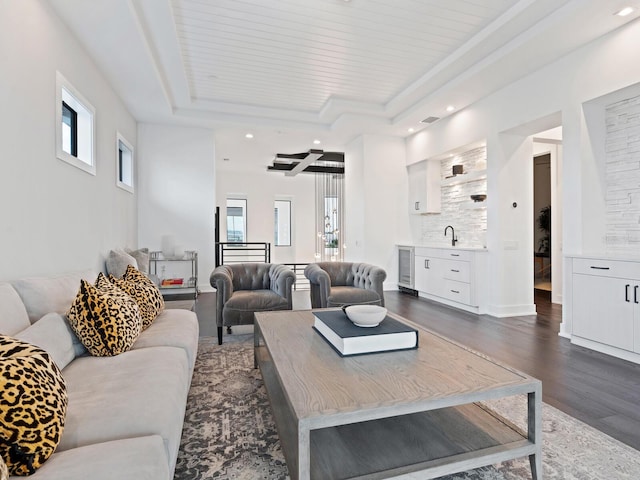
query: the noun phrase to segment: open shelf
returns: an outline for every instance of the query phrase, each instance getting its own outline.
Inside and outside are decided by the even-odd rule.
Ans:
[[[449,178],[443,179],[441,182],[441,186],[450,186],[462,184],[481,180],[485,180],[487,177],[486,169],[481,170],[475,170]]]

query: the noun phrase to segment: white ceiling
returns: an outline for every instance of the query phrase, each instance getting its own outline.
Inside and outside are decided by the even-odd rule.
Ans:
[[[259,161],[266,165],[276,152],[291,153],[311,148],[338,149],[362,132],[407,136],[409,128],[425,128],[418,121],[429,116],[445,117],[448,104],[459,110],[522,76],[637,17],[638,10],[624,19],[612,14],[626,4],[624,0],[96,0],[49,0],[55,10],[87,49],[134,116],[144,122],[198,125],[216,129],[218,157],[238,156],[238,144],[249,129],[263,139]],[[323,142],[318,146],[311,143],[316,138]]]

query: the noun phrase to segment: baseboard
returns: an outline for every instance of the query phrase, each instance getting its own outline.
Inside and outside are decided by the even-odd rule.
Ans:
[[[535,304],[525,304],[521,305],[489,305],[487,309],[487,314],[498,318],[511,317],[523,316],[536,315],[536,308]]]
[[[640,365],[640,354],[621,349],[583,338],[573,335],[571,341],[572,344],[590,349],[605,354],[635,363]]]

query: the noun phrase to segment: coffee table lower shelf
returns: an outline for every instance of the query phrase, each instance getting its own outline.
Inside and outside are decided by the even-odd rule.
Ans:
[[[526,456],[535,453],[535,446],[520,432],[512,428],[477,404],[470,404],[407,415],[315,430],[311,431],[311,478],[336,479],[340,478],[359,479],[373,479],[392,478],[411,473],[423,472],[419,478],[435,478],[450,473],[459,472],[513,458]]]
[[[391,478],[430,479],[511,459],[539,455],[539,447],[527,438],[527,434],[485,407],[476,403],[329,427],[307,430],[296,424],[295,415],[291,411],[266,348],[263,346],[256,348],[256,359],[261,371],[269,397],[291,479],[305,478],[326,480],[339,479],[387,479]],[[299,469],[299,465],[306,462],[311,467]],[[420,477],[411,475],[420,472]]]

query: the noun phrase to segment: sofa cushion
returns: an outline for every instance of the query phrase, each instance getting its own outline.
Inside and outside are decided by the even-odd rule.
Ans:
[[[90,353],[95,356],[111,356],[120,354],[130,349],[141,331],[141,320],[138,306],[133,299],[113,284],[100,272],[95,286],[83,280],[77,295],[67,315],[72,328],[80,340]]]
[[[133,257],[136,261],[137,265],[137,269],[144,274],[148,275],[149,273],[150,253],[148,248],[142,248],[137,250],[125,249],[125,252]]]
[[[137,261],[134,257],[123,250],[119,249],[110,251],[105,262],[107,274],[112,275],[118,278],[122,278],[125,273],[128,266],[130,265],[136,268],[138,267]]]
[[[273,310],[286,309],[288,306],[287,300],[274,292],[270,290],[237,290],[226,303],[224,308],[230,310],[255,312],[260,311],[269,311]]]
[[[57,313],[49,313],[33,324],[26,329],[16,334],[15,338],[19,339],[37,346],[46,351],[61,370],[77,356],[77,347],[74,345],[80,343],[65,317]]]
[[[109,278],[111,282],[134,299],[139,307],[142,321],[142,331],[151,325],[159,313],[163,311],[164,307],[164,300],[158,288],[138,271],[145,279],[143,282],[139,276],[131,272],[135,269],[130,266],[127,270],[123,279],[119,279],[112,276]]]
[[[30,478],[34,480],[54,479],[65,480],[172,480],[172,475],[169,470],[169,463],[162,438],[158,434],[133,438],[100,443],[65,451],[58,451]]]
[[[88,356],[76,358],[64,371],[71,407],[68,411],[65,431],[58,450],[62,451],[106,441],[146,435],[157,434],[163,438],[170,461],[170,469],[174,467],[179,445],[190,381],[190,372],[186,353],[181,348],[167,347],[133,349],[118,356],[101,358]]]
[[[380,297],[374,290],[368,290],[356,287],[342,286],[331,286],[331,293],[327,300],[327,307],[341,307],[345,305],[360,304],[367,304],[380,305],[381,301]]]
[[[26,328],[30,325],[29,317],[25,308],[24,304],[16,291],[10,283],[0,283],[0,332],[7,335],[13,335]]]
[[[0,436],[3,440],[0,444],[0,454],[7,465],[10,473],[14,475],[30,475],[51,456],[59,443],[64,426],[68,399],[65,382],[59,369],[44,350],[28,343],[6,336],[0,336]]]
[[[5,463],[1,456],[0,457],[0,480],[8,480],[9,475],[8,468]]]
[[[49,312],[64,313],[68,310],[78,291],[78,285],[81,279],[93,283],[98,275],[94,271],[85,271],[52,276],[24,278],[11,282],[21,298],[27,311],[31,324]]]
[[[254,312],[264,311],[283,310],[289,309],[287,298],[282,297],[271,290],[236,290],[232,295],[230,299],[224,304],[223,311],[224,325],[233,325],[252,324],[254,320]]]
[[[192,311],[181,309],[167,309],[160,314],[149,328],[142,332],[134,344],[132,350],[144,348],[163,346],[169,346],[182,348],[186,353],[188,358],[191,372],[193,370],[197,353],[199,330],[199,326],[196,314]]]

